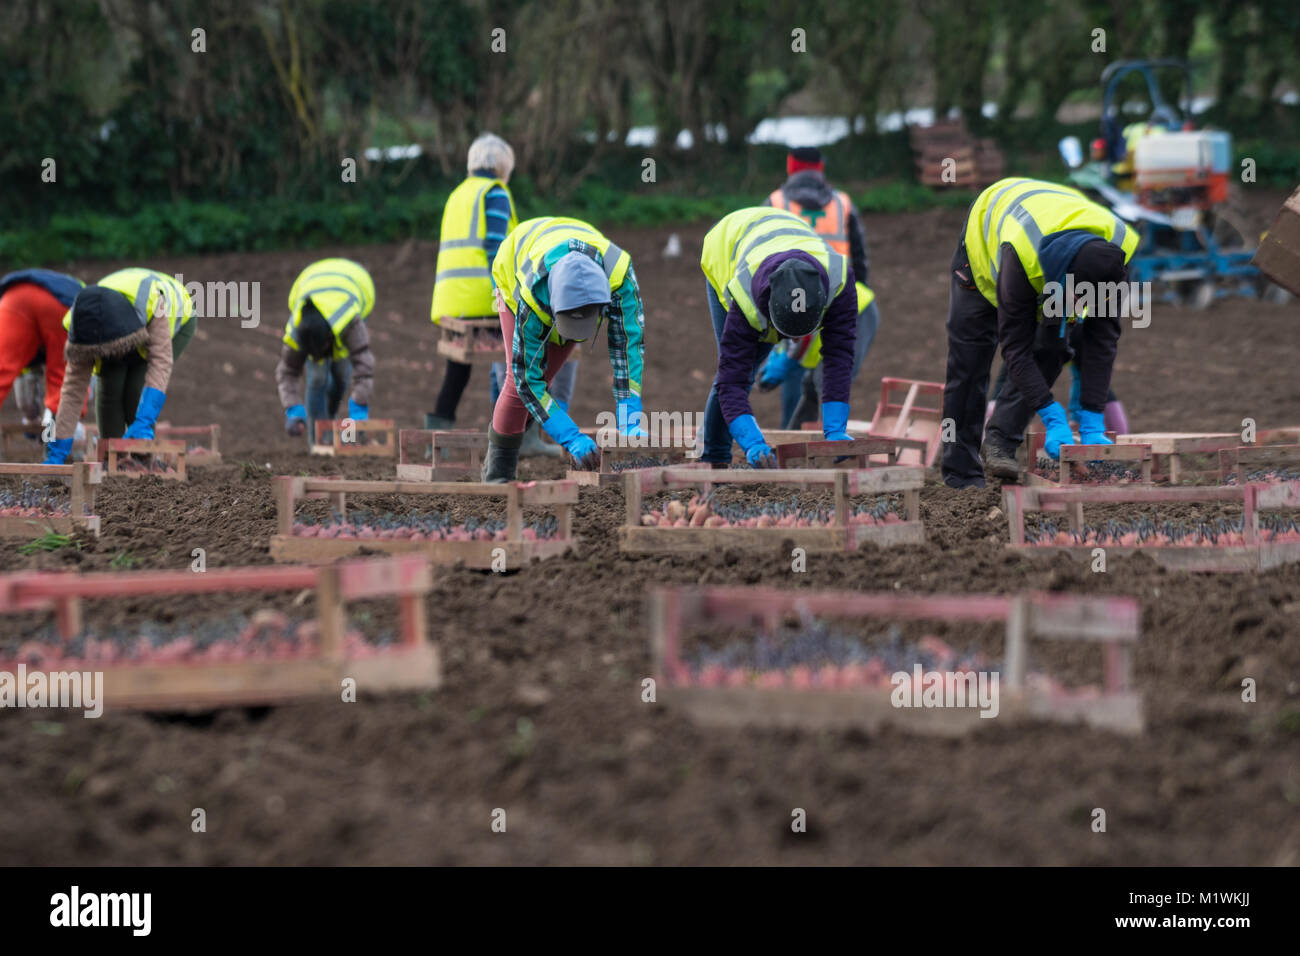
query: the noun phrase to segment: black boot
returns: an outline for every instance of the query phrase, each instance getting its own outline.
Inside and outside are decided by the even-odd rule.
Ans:
[[[1016,459],[1016,450],[1006,448],[991,436],[986,436],[981,448],[981,454],[986,474],[992,477],[1007,480],[1017,480],[1020,475],[1020,467]]]
[[[522,435],[501,435],[489,426],[489,445],[482,467],[481,480],[486,483],[505,483],[515,480],[516,476]]]
[[[451,418],[446,418],[439,416],[435,413],[430,412],[425,414],[424,419],[424,428],[428,430],[443,431],[453,430],[455,427],[455,421]]]

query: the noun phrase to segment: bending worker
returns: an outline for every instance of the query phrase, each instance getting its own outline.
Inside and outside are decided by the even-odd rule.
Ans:
[[[514,154],[507,142],[492,133],[484,133],[472,142],[467,155],[468,177],[449,195],[442,218],[431,319],[439,326],[443,317],[472,318],[496,317],[491,265],[503,240],[517,224],[515,208],[507,184],[514,169]],[[425,429],[453,430],[459,405],[474,366],[448,358],[434,412],[425,415]],[[559,447],[540,440],[535,422],[529,420],[520,454],[561,454]],[[553,394],[566,406],[572,390],[576,362],[568,362],[552,386]],[[503,361],[491,364],[491,395],[494,406],[505,374]]]
[[[1098,294],[1102,284],[1127,281],[1127,266],[1140,237],[1115,216],[1074,189],[1042,181],[1010,177],[985,189],[972,205],[963,236],[953,260],[947,332],[949,347],[942,416],[955,422],[955,440],[945,444],[942,465],[943,481],[953,487],[984,487],[986,470],[995,477],[1016,479],[1020,472],[1014,457],[1029,418],[1036,412],[1046,427],[1045,452],[1058,458],[1060,446],[1074,443],[1065,409],[1053,399],[1051,389],[1069,356],[1070,325],[1083,322],[1077,334],[1080,381],[1080,437],[1083,444],[1106,444],[1104,416],[1120,331],[1119,318]],[[991,363],[1000,342],[1009,380],[999,396],[986,430],[982,429]],[[1081,307],[1081,298],[1091,292],[1096,315]],[[1064,301],[1063,288],[1074,288],[1075,301]]]
[[[360,264],[343,258],[329,258],[312,263],[296,278],[289,295],[290,317],[283,336],[283,345],[275,374],[280,400],[285,412],[285,430],[292,436],[314,433],[315,420],[335,420],[343,397],[351,387],[347,416],[356,421],[367,421],[373,385],[374,360],[365,319],[373,309],[376,294],[371,276]]]
[[[515,478],[524,429],[530,417],[570,454],[579,469],[599,468],[599,452],[594,440],[584,435],[548,389],[578,343],[594,340],[605,317],[619,431],[644,438],[641,398],[644,357],[644,310],[630,256],[591,226],[575,218],[547,217],[521,222],[503,242],[492,264],[502,330],[510,360],[504,385],[495,405],[483,471],[483,481],[509,481]]]
[[[760,207],[737,210],[720,220],[704,238],[701,266],[707,280],[706,294],[718,347],[718,371],[705,408],[703,460],[721,468],[730,465],[732,438],[741,445],[751,466],[775,468],[775,459],[752,414],[748,394],[759,366],[778,340],[803,338],[820,330],[825,367],[824,400],[821,405],[824,436],[830,440],[848,440],[847,425],[858,306],[853,269],[847,258],[831,249],[804,220],[790,212]]]
[[[174,277],[145,268],[128,268],[111,274],[80,291],[62,323],[67,330],[66,367],[56,415],[53,441],[48,444],[45,464],[66,463],[92,375],[99,377],[95,403],[100,438],[154,439],[156,421],[163,407],[174,364],[193,337],[197,327],[194,304],[184,286]]]
[[[45,377],[44,403],[50,422],[56,414],[65,370],[64,352],[68,336],[62,321],[84,284],[74,277],[44,269],[28,269],[0,277],[0,407],[23,369],[37,364],[38,356],[44,355]],[[29,418],[31,409],[24,409],[24,419]]]
[[[879,317],[874,294],[867,286],[869,265],[866,238],[860,219],[848,194],[833,188],[826,181],[821,151],[812,147],[790,148],[787,157],[787,181],[767,198],[764,204],[792,212],[804,219],[834,251],[850,259],[857,285],[858,309],[852,378],[854,381],[878,331]],[[759,385],[764,391],[781,387],[782,428],[797,429],[806,421],[815,421],[821,381],[821,337],[815,333],[801,339],[783,341],[773,348],[759,376]]]

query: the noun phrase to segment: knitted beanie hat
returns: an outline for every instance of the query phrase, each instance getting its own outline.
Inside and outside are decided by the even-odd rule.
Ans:
[[[144,319],[123,293],[97,285],[89,285],[79,292],[73,304],[65,356],[68,361],[80,363],[125,355],[145,344],[148,339],[148,330]]]

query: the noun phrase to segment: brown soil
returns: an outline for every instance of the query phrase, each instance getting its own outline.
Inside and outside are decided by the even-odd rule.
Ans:
[[[438,693],[221,713],[206,721],[110,714],[95,722],[52,711],[0,712],[0,745],[9,762],[0,785],[0,840],[8,863],[555,863],[1264,864],[1300,862],[1300,567],[1247,576],[1168,573],[1144,558],[1113,560],[1106,575],[1062,558],[1036,562],[1007,554],[998,491],[956,492],[932,482],[921,496],[927,544],[810,560],[806,575],[792,574],[786,551],[760,557],[729,550],[692,557],[621,557],[615,535],[624,511],[619,491],[585,491],[575,519],[581,550],[506,576],[447,569],[427,603],[445,657],[445,689]],[[640,681],[651,669],[643,596],[652,585],[729,583],[791,588],[995,592],[1043,589],[1139,597],[1145,631],[1134,663],[1150,726],[1137,740],[1065,726],[989,727],[960,744],[890,730],[879,735],[701,729],[666,705],[641,704]],[[276,253],[153,262],[188,279],[262,281],[262,326],[209,318],[177,367],[164,419],[223,425],[224,466],[192,470],[187,484],[149,478],[108,484],[101,495],[104,536],[60,551],[23,557],[12,543],[0,548],[0,568],[184,568],[201,546],[211,567],[267,562],[275,511],[267,480],[275,473],[391,477],[390,462],[313,459],[284,436],[272,378],[288,285],[316,253]],[[1137,430],[1230,431],[1249,415],[1262,427],[1300,423],[1300,309],[1239,299],[1202,313],[1159,307],[1149,329],[1125,331],[1114,382]],[[942,380],[948,264],[961,213],[939,212],[866,218],[884,324],[854,392],[854,417],[870,417],[882,374]],[[694,412],[705,401],[714,355],[696,259],[705,224],[679,228],[686,256],[661,259],[667,229],[617,234],[634,258],[647,298],[647,408]],[[380,301],[370,322],[381,375],[372,413],[414,426],[431,406],[442,373],[428,316],[434,245],[339,249],[373,269]],[[283,601],[175,598],[109,602],[91,609],[92,621],[183,620]],[[610,405],[608,360],[586,352],[573,412],[582,423]],[[477,371],[462,406],[461,425],[485,427],[489,410],[486,375]],[[1048,669],[1083,673],[1085,651],[1056,646],[1039,652]],[[11,640],[36,623],[26,616],[0,624],[0,639]],[[758,420],[775,421],[777,396],[755,393]],[[525,462],[523,476],[559,477],[563,464]],[[91,278],[124,263],[82,263],[74,271]],[[1259,703],[1240,703],[1240,681],[1258,681]],[[491,832],[493,808],[508,811],[508,835]],[[208,834],[190,832],[194,807],[207,810]],[[791,810],[808,811],[808,833],[791,833]],[[1090,831],[1091,812],[1106,809],[1107,834]],[[965,647],[959,627],[935,631]]]

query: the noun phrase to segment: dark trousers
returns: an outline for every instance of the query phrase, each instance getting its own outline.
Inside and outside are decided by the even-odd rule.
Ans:
[[[706,405],[703,426],[703,453],[700,459],[708,463],[731,463],[733,440],[719,403],[715,384],[710,390]],[[727,313],[710,284],[706,282],[706,299],[710,312],[711,321],[720,354],[721,350],[720,341],[723,333]],[[757,372],[773,347],[772,343],[759,343],[756,350],[755,359],[748,384],[751,389]]]
[[[1024,439],[1024,430],[1037,410],[1029,407],[1021,392],[1008,378],[997,394],[997,405],[987,425],[985,438],[1010,452],[1017,448]],[[1064,339],[1060,335],[1060,319],[1044,319],[1040,324],[1035,340],[1033,353],[1036,364],[1050,387],[1055,383],[1065,366],[1074,357],[1068,341],[1074,337],[1068,334]]]
[[[126,355],[102,360],[100,368],[95,404],[96,418],[101,438],[121,438],[129,424],[134,421],[136,411],[145,383],[148,360],[135,350]],[[177,360],[193,337],[197,326],[197,318],[192,317],[177,329],[172,339],[173,363]]]
[[[959,277],[958,272],[971,275],[963,244],[959,246],[953,260],[947,323],[948,352],[942,418],[954,421],[954,440],[944,444],[941,467],[944,482],[953,487],[985,487],[983,464],[980,453],[991,368],[998,346],[997,310],[977,289],[974,283]],[[1023,437],[1023,431],[1036,409],[1030,409],[1012,382],[1008,382],[1001,394],[988,432],[1009,450],[1018,446]],[[1035,361],[1050,387],[1069,358],[1068,343],[1059,337],[1059,319],[1041,324],[1034,348]]]
[[[305,369],[305,405],[310,427],[309,434],[314,435],[314,421],[319,420],[335,420],[344,395],[347,393],[350,382],[351,360],[330,358],[320,361],[308,358]]]
[[[447,359],[442,384],[437,398],[434,415],[454,422],[460,400],[470,379],[473,366]]]

